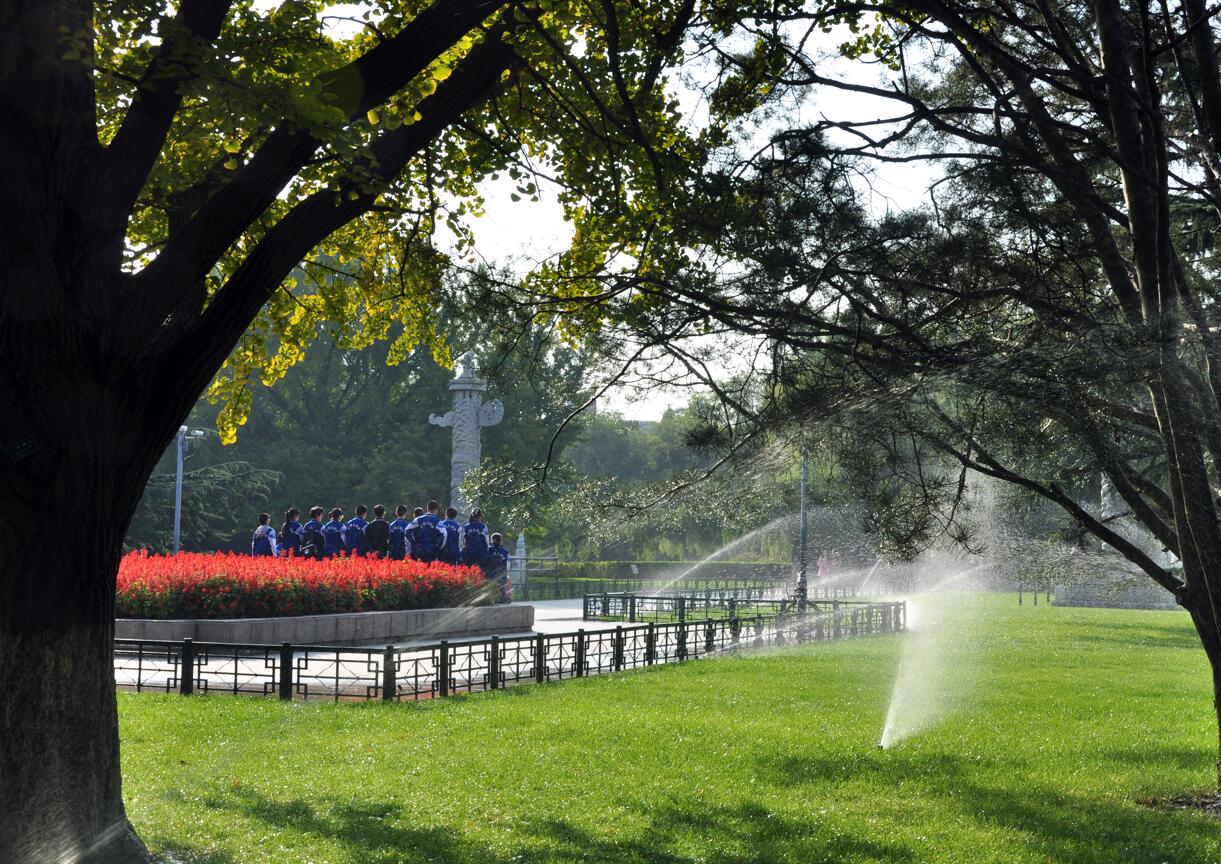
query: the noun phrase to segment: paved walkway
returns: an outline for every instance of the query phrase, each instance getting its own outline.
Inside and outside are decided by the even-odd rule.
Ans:
[[[624,622],[598,621],[582,621],[583,599],[566,599],[560,600],[530,602],[535,609],[534,633],[559,633],[574,632],[579,629],[592,630],[612,629]]]
[[[386,645],[379,643],[365,646],[341,646],[315,651],[293,650],[294,679],[298,686],[305,684],[325,694],[341,694],[341,698],[371,698],[372,688],[379,683],[379,658],[364,651],[380,652]],[[219,646],[211,649],[199,649],[195,659],[196,690],[201,691],[239,692],[274,695],[277,689],[276,665],[279,658],[279,648],[270,646],[262,652],[227,650]],[[120,687],[159,690],[173,692],[177,690],[178,658],[177,649],[150,647],[139,649],[126,649],[115,656],[116,682]],[[503,637],[574,633],[582,628],[587,631],[615,629],[617,622],[582,621],[582,599],[532,602],[535,609],[535,625],[532,631],[501,633]],[[414,674],[416,680],[436,676],[435,661],[429,649],[417,655],[406,654],[400,658],[401,674]],[[485,640],[489,636],[455,637],[448,641],[455,646]],[[396,644],[396,648],[408,653],[422,642],[404,641]]]

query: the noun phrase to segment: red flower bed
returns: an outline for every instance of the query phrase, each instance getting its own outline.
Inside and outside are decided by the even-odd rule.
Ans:
[[[116,617],[160,619],[183,618],[205,619],[284,616],[447,607],[490,601],[481,571],[477,568],[444,564],[357,557],[320,561],[291,557],[276,558],[226,554],[181,553],[177,556],[150,555],[141,551],[126,554],[121,561],[117,581]]]

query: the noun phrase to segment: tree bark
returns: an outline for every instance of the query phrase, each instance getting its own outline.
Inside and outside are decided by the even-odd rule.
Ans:
[[[0,863],[21,864],[60,862],[127,864],[149,861],[148,852],[128,824],[122,802],[113,658],[115,582],[125,531],[155,460],[172,436],[178,417],[150,392],[147,373],[123,364],[88,338],[79,320],[29,317],[0,327],[0,343],[9,349],[6,375],[0,378],[0,515],[7,529],[0,533]],[[44,294],[65,293],[64,285],[43,281]]]
[[[27,538],[20,548],[10,542],[0,548],[3,603],[7,609],[35,602],[62,613],[55,621],[44,615],[3,615],[0,619],[0,825],[0,861],[24,864],[59,862],[132,864],[150,861],[147,850],[127,822],[121,795],[118,730],[113,665],[113,591],[125,518],[95,507],[91,515],[74,511],[67,537],[47,539],[46,535]],[[63,502],[50,496],[46,513],[59,515]]]
[[[1189,613],[1210,663],[1213,684],[1214,704],[1218,722],[1217,733],[1218,746],[1216,768],[1216,788],[1221,791],[1221,629],[1211,599],[1204,589],[1190,589],[1180,594],[1179,601]]]

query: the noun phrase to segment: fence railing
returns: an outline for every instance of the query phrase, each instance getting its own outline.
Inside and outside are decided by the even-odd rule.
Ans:
[[[841,604],[829,609],[808,605],[801,614],[791,608],[778,613],[620,626],[610,629],[433,643],[402,648],[364,649],[344,647],[243,645],[115,639],[115,680],[120,689],[163,692],[245,694],[292,699],[412,701],[604,673],[671,662],[681,662],[731,649],[782,645],[899,631],[905,629],[905,604],[901,603]]]
[[[583,595],[583,620],[639,622],[650,621],[681,621],[714,618],[752,617],[757,615],[772,617],[789,613],[823,613],[837,610],[886,605],[862,600],[844,600],[809,597],[802,604],[789,597],[749,597],[728,590],[678,595],[643,595],[630,592],[609,592]]]
[[[792,585],[782,581],[765,581],[730,579],[702,579],[689,578],[678,582],[628,578],[618,579],[553,579],[531,576],[523,589],[514,586],[514,601],[537,601],[581,598],[587,594],[615,593],[668,594],[731,593],[740,600],[771,598],[778,599],[792,592]],[[851,598],[856,596],[855,588],[848,586],[809,586],[806,596],[819,599]]]

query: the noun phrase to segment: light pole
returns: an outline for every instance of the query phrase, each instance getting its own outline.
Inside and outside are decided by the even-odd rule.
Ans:
[[[799,504],[799,570],[796,591],[799,609],[804,610],[807,599],[807,492],[808,482],[808,452],[803,442],[801,453],[801,474]]]
[[[205,436],[204,430],[191,430],[186,426],[181,426],[176,436],[177,446],[175,497],[173,531],[173,554],[177,555],[180,549],[180,536],[181,506],[183,475],[183,464],[186,457],[187,439],[199,439]]]

